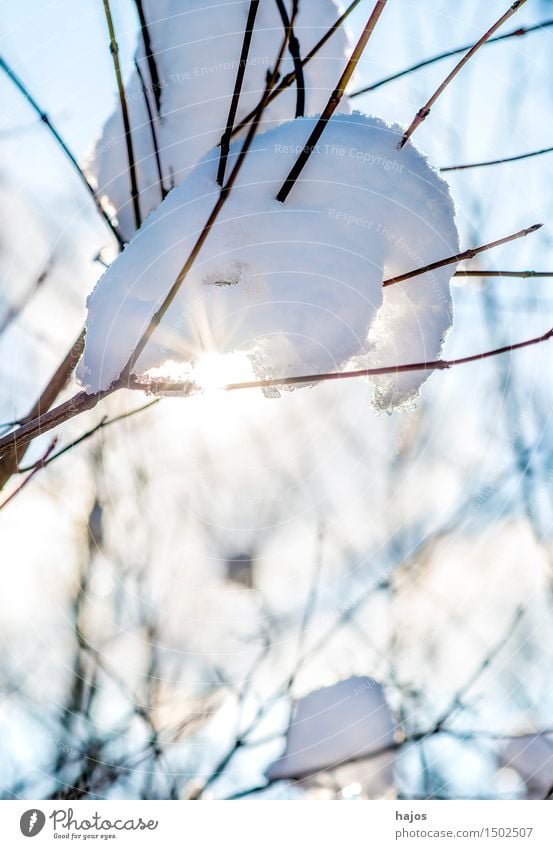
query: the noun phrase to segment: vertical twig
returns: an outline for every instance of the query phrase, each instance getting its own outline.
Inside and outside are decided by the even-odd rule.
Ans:
[[[290,27],[290,37],[288,47],[293,64],[297,91],[295,117],[302,117],[305,112],[305,82],[299,41],[294,31],[294,25],[299,9],[299,0],[292,0],[292,15],[290,20],[283,0],[275,0],[285,29]]]
[[[339,28],[359,4],[362,0],[353,0],[309,52],[301,61],[302,70],[313,59]],[[277,87],[273,89],[268,98],[268,103],[270,103],[286,89],[296,81],[296,70],[289,73],[282,79]],[[234,128],[232,132],[233,136],[242,130],[255,116],[256,108],[244,117]]]
[[[110,38],[110,51],[112,55],[113,62],[121,108],[122,117],[124,128],[130,179],[132,201],[134,213],[136,230],[140,227],[141,221],[139,202],[139,196],[135,165],[130,123],[125,93],[119,59],[119,51],[110,7],[109,0],[103,0],[104,9]]]
[[[4,59],[0,56],[0,67],[23,96],[49,131],[77,173],[93,200],[97,210],[115,238],[120,248],[124,247],[124,241],[121,235],[102,205],[94,187],[89,181],[80,165],[63,138],[56,129],[47,113],[43,110],[24,84]]]
[[[145,104],[147,112],[152,140],[152,144],[156,163],[160,188],[161,200],[165,198],[168,193],[164,186],[158,139],[154,121],[155,120],[153,115],[144,79],[139,64],[135,60],[135,68],[141,84]]]
[[[377,0],[376,4],[337,84],[328,101],[309,138],[279,191],[276,197],[279,202],[285,202],[294,184],[303,170],[313,150],[317,144],[329,120],[338,106],[345,92],[346,87],[354,72],[388,0]]]
[[[135,4],[137,9],[145,51],[145,57],[147,61],[150,74],[150,79],[156,105],[157,116],[161,118],[161,84],[150,37],[149,30],[144,11],[142,0],[135,0]]]
[[[243,83],[256,17],[259,5],[259,0],[250,0],[250,2],[237,73],[232,97],[227,118],[226,127],[220,142],[221,148],[217,176],[218,185],[223,186],[227,161],[232,133]]]
[[[423,106],[417,113],[408,128],[405,132],[398,146],[400,150],[406,143],[417,128],[428,116],[434,104],[449,84],[457,75],[464,66],[472,57],[488,40],[527,0],[517,0],[512,5],[484,34],[471,48],[449,74]]]

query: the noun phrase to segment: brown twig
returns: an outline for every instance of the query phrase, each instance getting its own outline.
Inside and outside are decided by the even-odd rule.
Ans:
[[[47,463],[47,459],[51,454],[57,442],[57,436],[51,442],[43,457],[36,463],[30,473],[15,489],[15,490],[0,503],[0,510],[4,509],[23,489],[46,464]]]
[[[135,0],[135,2],[141,29],[145,52],[145,56],[150,73],[151,86],[153,93],[158,117],[161,117],[161,84],[150,37],[149,30],[144,11],[142,0]]]
[[[448,58],[464,53],[472,47],[472,43],[433,56],[427,59],[414,64],[402,70],[355,91],[349,93],[349,98],[354,98],[375,90],[389,83],[404,77],[418,70]],[[502,41],[516,37],[520,37],[553,26],[553,19],[549,19],[532,26],[526,27],[519,27],[511,32],[493,37],[488,39],[483,46],[487,46]]]
[[[102,205],[94,187],[89,181],[74,155],[63,138],[55,127],[47,113],[43,110],[24,84],[4,59],[0,56],[0,67],[23,96],[46,127],[73,167],[93,200],[97,210],[115,238],[120,248],[124,247],[124,241],[118,229]]]
[[[470,49],[448,75],[420,110],[418,111],[413,120],[405,132],[398,146],[400,150],[406,143],[421,123],[426,119],[430,112],[432,107],[447,87],[472,57],[504,23],[523,6],[526,0],[516,0],[511,6],[484,34]]]
[[[246,68],[256,18],[259,6],[259,0],[250,0],[246,25],[244,31],[240,57],[232,96],[225,129],[220,142],[220,155],[217,176],[217,183],[222,187],[224,183],[226,166],[234,123],[236,116]]]
[[[462,252],[428,264],[408,272],[403,273],[387,279],[383,281],[383,286],[386,287],[406,280],[433,270],[471,258],[483,252],[510,242],[523,237],[540,229],[544,225],[540,224],[534,224],[534,225],[502,238],[483,245],[468,249]]]
[[[109,0],[103,0],[104,9],[110,38],[110,46],[119,97],[124,128],[131,188],[131,193],[136,229],[140,228],[141,220],[139,201],[139,195],[129,115],[119,59],[119,50],[116,38]]]
[[[345,92],[346,87],[354,73],[377,23],[387,3],[387,0],[377,0],[373,10],[337,84],[301,152],[276,196],[277,200],[284,203],[296,181],[303,170],[312,152],[315,148],[328,122],[338,106]]]
[[[303,64],[301,58],[300,44],[294,31],[294,25],[299,9],[299,0],[292,0],[292,20],[290,21],[283,0],[275,0],[285,29],[290,26],[290,35],[288,47],[289,51],[294,67],[297,93],[296,98],[296,104],[295,117],[302,117],[305,112],[305,81],[303,71]]]
[[[439,172],[446,172],[464,170],[491,166],[518,161],[534,157],[553,152],[553,147],[546,148],[509,157],[499,159],[484,161],[473,163],[441,167]]]
[[[130,411],[111,418],[105,416],[93,427],[46,459],[43,459],[26,467],[20,467],[17,473],[25,473],[36,469],[38,464],[40,468],[44,468],[63,455],[80,444],[87,440],[100,431],[111,425],[132,417],[159,403],[160,399],[156,399]]]
[[[359,4],[362,0],[353,0],[344,11],[331,26],[317,43],[301,61],[302,71],[318,53]],[[268,100],[268,104],[272,102],[278,96],[295,82],[297,78],[295,70],[286,75],[280,82],[278,86],[271,91]],[[257,106],[241,120],[233,129],[232,136],[238,134],[255,117]]]
[[[546,278],[553,277],[553,271],[537,271],[531,270],[521,271],[499,270],[490,270],[468,269],[466,270],[458,270],[454,273],[453,277],[483,277],[481,278],[490,277],[527,278]]]
[[[144,100],[147,112],[154,153],[160,188],[161,201],[167,196],[168,192],[164,186],[163,175],[161,163],[157,133],[155,126],[154,116],[151,109],[146,85],[139,64],[135,60],[135,68],[141,84]]]

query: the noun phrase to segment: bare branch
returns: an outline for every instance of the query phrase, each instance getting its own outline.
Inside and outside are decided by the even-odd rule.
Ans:
[[[542,224],[535,224],[529,227],[495,241],[473,248],[468,249],[460,253],[428,264],[411,271],[407,272],[401,274],[383,281],[383,286],[386,287],[406,280],[433,270],[471,258],[483,252],[515,240],[526,236],[531,233],[535,232],[543,226]]]
[[[349,98],[355,98],[364,94],[375,90],[389,83],[404,77],[423,68],[448,58],[465,53],[472,47],[472,43],[433,56],[427,59],[414,64],[402,70],[355,91],[349,94]],[[520,37],[553,26],[553,18],[528,27],[520,27],[508,33],[490,38],[485,42],[484,47],[495,43],[516,37]]]
[[[23,489],[34,477],[46,463],[48,458],[56,445],[57,438],[54,438],[43,456],[35,465],[33,469],[30,473],[3,502],[0,503],[0,510],[7,506]]]
[[[290,35],[288,47],[293,62],[297,89],[295,117],[302,117],[305,112],[305,82],[301,57],[300,45],[294,31],[294,25],[295,19],[298,13],[299,5],[298,0],[292,0],[292,21],[289,20],[287,11],[285,6],[283,0],[275,0],[285,28],[290,27]]]
[[[526,0],[516,0],[512,5],[484,34],[471,48],[449,74],[423,106],[417,113],[415,117],[405,132],[399,145],[399,150],[403,147],[417,128],[428,116],[432,107],[437,100],[450,83],[473,56],[504,23],[523,6]]]
[[[116,38],[109,0],[103,0],[104,9],[110,38],[110,51],[112,56],[119,97],[124,128],[131,188],[131,193],[136,229],[140,228],[141,220],[139,201],[139,196],[129,115],[119,59],[119,50]]]
[[[487,277],[530,278],[546,278],[553,277],[553,271],[538,271],[530,270],[522,271],[492,270],[469,269],[465,270],[458,270],[454,272],[454,277],[486,278]]]
[[[143,96],[147,112],[153,147],[160,188],[161,200],[165,198],[168,193],[164,186],[162,169],[159,149],[159,145],[155,125],[154,117],[152,113],[146,86],[139,64],[135,60],[135,68],[142,87]]]
[[[217,175],[217,182],[221,187],[224,183],[226,166],[234,123],[236,116],[246,68],[256,18],[260,0],[250,0],[247,20],[244,32],[240,57],[232,96],[227,119],[226,127],[221,139],[220,145],[221,149]]]
[[[115,238],[120,248],[124,246],[124,241],[117,228],[102,205],[94,187],[89,181],[74,155],[52,122],[47,113],[43,110],[24,84],[4,59],[0,56],[0,67],[20,92],[47,128],[73,167],[92,198],[97,210]]]
[[[546,148],[509,157],[498,159],[467,164],[448,166],[440,168],[440,172],[446,172],[464,170],[476,168],[485,167],[522,160],[553,152],[553,147]]]
[[[278,193],[275,199],[284,203],[306,164],[311,154],[318,142],[327,124],[344,96],[345,90],[354,73],[377,23],[386,5],[387,0],[378,0],[352,53],[341,76],[311,134]]]
[[[148,25],[146,19],[142,0],[135,0],[135,2],[141,29],[145,52],[145,56],[150,73],[151,86],[154,96],[158,117],[161,117],[161,84],[154,53],[151,43]]]

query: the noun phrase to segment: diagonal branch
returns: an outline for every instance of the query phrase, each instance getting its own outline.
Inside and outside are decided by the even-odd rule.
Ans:
[[[4,59],[0,56],[0,67],[23,96],[47,128],[75,170],[93,200],[97,210],[115,238],[120,248],[124,246],[124,241],[117,228],[102,205],[94,187],[89,181],[74,155],[63,138],[55,127],[47,113],[43,110],[24,84]]]
[[[234,123],[236,116],[241,92],[256,18],[259,6],[259,0],[250,0],[250,4],[245,28],[235,84],[227,118],[226,127],[221,139],[220,146],[221,148],[217,176],[217,183],[223,187],[226,167]]]
[[[472,43],[433,56],[427,59],[414,64],[402,70],[355,91],[349,94],[349,98],[355,98],[364,94],[375,90],[389,83],[404,77],[423,68],[448,58],[465,53],[472,47]],[[516,37],[520,37],[553,26],[553,19],[549,19],[532,26],[526,27],[520,27],[508,33],[493,37],[488,39],[483,46],[487,46],[502,41]]]
[[[522,160],[553,152],[553,147],[546,148],[513,156],[504,158],[479,162],[467,164],[449,166],[440,168],[439,172],[446,172],[464,170],[490,166]]]
[[[355,71],[367,44],[388,0],[378,0],[352,53],[341,76],[311,134],[278,193],[276,199],[281,202],[285,202],[296,181],[301,174],[312,152],[315,148],[328,122],[336,110]]]
[[[150,37],[149,30],[145,14],[142,0],[135,0],[135,3],[140,24],[146,59],[150,73],[151,86],[153,93],[158,117],[161,117],[161,84]]]
[[[482,278],[493,277],[524,278],[548,278],[553,277],[553,271],[541,271],[527,270],[523,271],[497,270],[466,269],[464,270],[458,270],[454,272],[454,277]]]
[[[131,188],[131,193],[136,229],[140,228],[141,220],[139,201],[139,195],[129,115],[119,59],[119,51],[110,7],[109,0],[103,0],[104,9],[110,38],[110,51],[112,56],[118,91],[124,128]]]
[[[386,287],[412,278],[433,270],[471,258],[483,252],[515,240],[526,236],[531,233],[535,232],[543,226],[542,224],[534,224],[534,225],[516,232],[500,239],[487,243],[483,245],[468,249],[462,252],[428,264],[418,268],[387,279],[383,281],[383,286]]]
[[[473,56],[504,23],[523,6],[526,0],[516,0],[511,6],[484,34],[471,48],[449,74],[423,106],[417,113],[415,117],[404,134],[398,147],[401,149],[406,143],[420,124],[426,119],[430,112],[432,107],[450,83]]]

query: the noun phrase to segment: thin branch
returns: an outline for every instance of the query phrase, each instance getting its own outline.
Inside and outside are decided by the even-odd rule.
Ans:
[[[54,448],[57,442],[57,436],[51,442],[43,457],[37,462],[30,473],[15,489],[5,500],[0,503],[0,510],[4,509],[23,489],[46,464],[47,460]]]
[[[553,147],[546,148],[509,157],[498,159],[467,164],[448,166],[439,168],[440,172],[446,172],[464,170],[490,166],[522,160],[553,152]]]
[[[458,270],[454,273],[454,277],[479,277],[483,278],[488,277],[528,278],[546,278],[553,277],[553,271],[539,271],[529,270],[523,271],[491,270],[468,269],[466,270]]]
[[[5,315],[0,321],[0,336],[4,333],[14,321],[18,319],[29,303],[34,296],[47,279],[54,262],[53,252],[47,259],[42,269],[25,295],[19,302],[8,309]]]
[[[150,73],[151,86],[154,96],[158,118],[161,117],[161,84],[150,37],[149,30],[144,11],[142,0],[135,0],[135,2],[141,29],[145,52],[145,56]]]
[[[67,384],[84,349],[85,332],[84,328],[59,365],[45,388],[26,416],[18,420],[16,424],[22,427],[33,422],[38,423]],[[13,450],[8,449],[0,452],[0,489],[2,489],[9,478],[16,473],[20,458],[18,453],[19,447],[16,441],[13,441]]]
[[[418,70],[448,58],[465,53],[472,47],[472,43],[433,56],[427,59],[414,64],[400,71],[379,80],[369,85],[350,93],[349,97],[354,98],[366,93],[373,91],[389,83],[406,76]],[[522,36],[553,26],[553,18],[529,27],[520,27],[508,33],[496,36],[488,39],[483,46],[487,46],[505,40]]]
[[[303,117],[305,112],[305,82],[301,57],[300,45],[294,31],[294,25],[299,9],[299,0],[292,0],[292,19],[290,22],[283,0],[275,0],[280,15],[285,28],[290,27],[290,35],[288,47],[289,51],[294,67],[297,91],[295,117]]]
[[[442,359],[337,372],[317,373],[289,377],[271,378],[225,384],[220,387],[221,391],[228,391],[291,386],[341,380],[355,378],[395,375],[420,371],[448,370],[453,367],[478,361],[543,343],[553,338],[553,327],[542,335],[468,356],[449,360]],[[151,394],[181,393],[189,394],[193,391],[201,391],[202,387],[189,381],[165,381],[157,379],[147,381],[132,374],[126,386],[130,389],[145,391]],[[0,442],[0,451],[3,443],[9,437],[4,437]]]
[[[226,127],[221,139],[220,145],[221,149],[217,175],[217,183],[222,187],[224,183],[226,166],[234,123],[236,116],[246,68],[257,13],[259,6],[259,0],[250,0],[246,26],[244,32],[240,56],[233,93],[227,118]]]
[[[100,431],[111,425],[132,417],[159,403],[160,399],[156,399],[130,411],[111,418],[105,416],[93,427],[52,455],[28,466],[19,468],[17,473],[24,473],[35,470],[38,465],[40,469],[44,468],[63,455],[80,444],[87,440]]]
[[[301,152],[276,196],[277,201],[284,203],[296,181],[302,172],[312,152],[315,148],[328,122],[344,96],[345,90],[354,73],[377,23],[387,3],[387,0],[377,0],[374,8],[335,88]]]
[[[480,253],[526,236],[531,233],[535,232],[543,226],[542,224],[535,224],[529,227],[495,241],[473,248],[468,249],[462,252],[428,264],[408,272],[403,273],[387,279],[383,281],[383,286],[386,287],[395,284],[436,269],[468,259],[471,259]]]
[[[131,188],[131,193],[136,229],[140,228],[141,220],[139,201],[139,196],[129,115],[119,59],[119,51],[110,7],[109,0],[103,0],[104,9],[110,38],[110,51],[112,56],[119,97],[124,128]]]
[[[344,11],[331,26],[317,43],[301,61],[302,69],[314,58],[359,4],[362,0],[353,0]],[[288,74],[282,79],[277,87],[273,89],[268,98],[268,105],[285,90],[291,86],[297,79],[295,70]],[[233,129],[232,136],[238,134],[255,116],[258,106],[243,118]]]
[[[238,155],[233,169],[226,183],[221,187],[219,196],[189,255],[162,303],[153,315],[146,329],[137,344],[114,386],[119,387],[129,380],[134,365],[169,308],[193,265],[201,249],[209,235],[231,191],[240,172],[255,136],[263,113],[267,104],[269,94],[276,82],[285,49],[288,41],[290,30],[288,29],[283,38],[275,64],[274,69],[268,74],[264,93],[259,104],[257,116],[251,124],[242,147]]]
[[[437,100],[450,83],[473,56],[504,23],[523,6],[526,0],[516,0],[511,6],[484,34],[471,48],[449,74],[423,106],[417,113],[415,117],[404,134],[398,147],[401,149],[406,143],[420,124],[426,119],[430,112],[432,107]]]
[[[157,133],[155,126],[155,122],[150,103],[144,78],[138,62],[135,61],[135,68],[141,84],[145,104],[147,112],[154,153],[160,188],[161,201],[167,196],[168,192],[164,185]]]
[[[73,167],[92,198],[97,210],[115,238],[120,248],[124,247],[124,241],[116,226],[102,205],[94,187],[89,181],[74,155],[63,138],[55,127],[47,113],[43,110],[22,81],[4,59],[0,56],[0,67],[26,100],[49,131]]]

